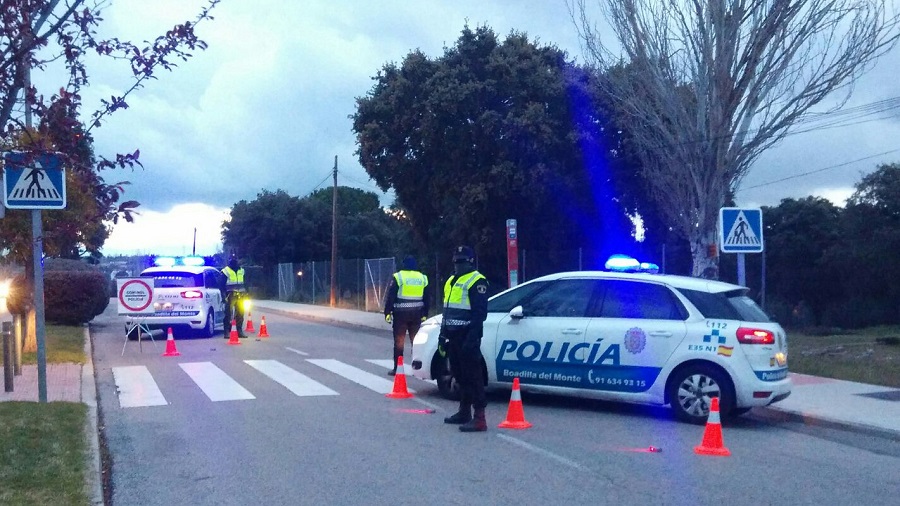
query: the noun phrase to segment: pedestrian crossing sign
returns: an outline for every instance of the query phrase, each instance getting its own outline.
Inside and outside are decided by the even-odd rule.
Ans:
[[[762,211],[758,208],[720,208],[720,214],[719,225],[720,251],[724,253],[761,253],[763,249]]]
[[[4,163],[3,180],[4,192],[4,205],[11,209],[62,209],[66,207],[65,173],[59,155],[50,153],[36,155],[20,152],[7,152],[3,154]]]

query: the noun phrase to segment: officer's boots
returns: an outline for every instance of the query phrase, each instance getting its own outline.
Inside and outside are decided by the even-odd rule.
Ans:
[[[477,432],[486,431],[487,427],[484,408],[475,408],[475,411],[473,419],[459,427],[459,430],[463,432]]]
[[[232,326],[230,324],[226,323],[223,328],[223,335],[225,339],[229,339]]]
[[[471,405],[469,404],[465,404],[461,402],[459,408],[458,412],[448,417],[444,417],[444,422],[448,424],[464,424],[469,422],[472,420]]]

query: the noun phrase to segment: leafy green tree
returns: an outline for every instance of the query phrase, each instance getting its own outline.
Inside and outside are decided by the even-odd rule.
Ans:
[[[841,230],[842,242],[827,256],[829,271],[824,274],[838,279],[841,284],[843,298],[832,305],[828,318],[828,323],[851,327],[879,324],[891,324],[900,322],[900,286],[893,280],[900,279],[900,176],[900,164],[880,165],[876,171],[865,176],[857,185],[844,210]]]
[[[625,159],[619,151],[619,128],[611,123],[596,92],[598,75],[569,61],[566,54],[554,46],[539,46],[520,33],[512,33],[501,42],[489,27],[464,28],[456,44],[433,61],[417,50],[407,55],[400,64],[387,63],[374,78],[375,84],[366,96],[358,98],[352,126],[357,136],[359,162],[382,189],[395,191],[397,205],[410,220],[419,248],[449,252],[454,244],[473,244],[480,257],[480,269],[496,279],[505,276],[505,219],[516,218],[521,232],[519,248],[538,250],[561,250],[581,247],[610,252],[631,248],[631,225],[627,217],[629,184],[621,176]]]
[[[826,254],[839,243],[841,238],[841,210],[827,199],[811,196],[801,199],[783,199],[778,206],[763,208],[764,235],[766,255],[767,292],[777,308],[778,319],[786,323],[811,324],[815,321],[804,321],[803,314],[807,307],[815,320],[820,320],[827,306],[841,292],[835,276],[830,274],[825,262]],[[758,271],[751,274],[748,265],[748,276],[758,280]]]

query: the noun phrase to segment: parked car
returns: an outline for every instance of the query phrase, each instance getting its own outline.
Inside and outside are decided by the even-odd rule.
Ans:
[[[194,332],[206,337],[212,337],[218,329],[224,328],[224,315],[225,303],[224,290],[225,282],[224,275],[214,267],[201,265],[183,265],[173,262],[172,264],[151,267],[142,271],[140,276],[154,278],[153,303],[154,313],[143,318],[143,322],[151,329],[166,329],[171,327]],[[180,337],[184,333],[172,331],[175,336]]]

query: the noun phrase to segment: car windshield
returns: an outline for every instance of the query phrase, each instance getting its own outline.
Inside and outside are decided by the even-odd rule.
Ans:
[[[522,300],[546,286],[547,282],[531,282],[519,286],[504,293],[502,293],[490,299],[488,303],[488,313],[506,313],[510,311],[515,307],[521,304]]]
[[[180,272],[155,272],[141,275],[144,277],[151,277],[155,279],[155,288],[172,288],[176,287],[181,288],[186,288],[203,287],[202,275]]]
[[[737,320],[751,322],[767,322],[771,321],[765,313],[751,298],[746,295],[747,291],[742,289],[725,292],[712,293],[681,288],[677,290],[684,295],[707,319],[716,319]]]

